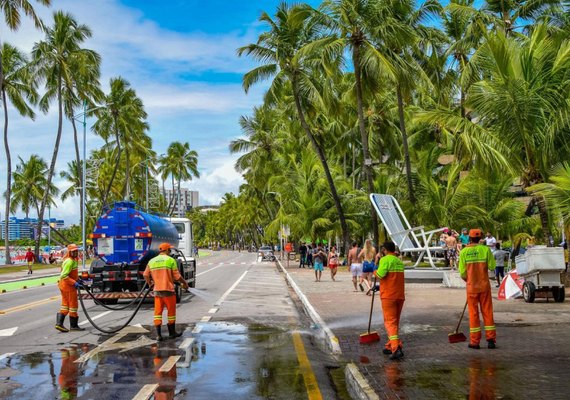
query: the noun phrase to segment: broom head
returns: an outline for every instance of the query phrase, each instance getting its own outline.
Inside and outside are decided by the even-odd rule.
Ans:
[[[378,333],[376,332],[367,332],[360,335],[360,343],[362,344],[366,344],[373,343],[379,341],[380,341],[380,337]]]
[[[459,332],[453,332],[455,333],[450,333],[448,336],[449,343],[454,343],[465,342],[467,339],[465,335],[463,333]]]

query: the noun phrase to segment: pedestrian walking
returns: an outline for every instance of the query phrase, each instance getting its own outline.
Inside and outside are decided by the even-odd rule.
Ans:
[[[31,248],[28,248],[24,258],[25,258],[26,262],[27,262],[28,270],[27,274],[31,274],[33,273],[33,269],[32,269],[35,259],[35,255],[32,251]]]
[[[335,277],[337,273],[337,269],[339,264],[338,252],[337,254],[336,246],[333,245],[329,253],[328,252],[327,263],[331,272],[331,277],[332,281],[335,281]]]
[[[167,310],[167,325],[170,339],[178,337],[183,333],[177,333],[175,328],[176,316],[176,297],[174,289],[174,282],[180,282],[185,290],[189,287],[187,283],[178,271],[177,261],[170,256],[171,244],[162,242],[159,246],[159,255],[150,260],[143,274],[144,279],[151,288],[154,284],[154,293],[155,297],[154,306],[154,324],[156,331],[158,342],[163,340],[161,329],[162,323],[162,316],[165,306]]]
[[[308,245],[307,246],[307,258],[306,256],[307,263],[307,267],[313,267],[313,251],[315,250],[314,245],[315,244],[310,244]]]
[[[61,267],[60,279],[58,285],[61,295],[61,302],[60,311],[56,316],[56,323],[55,328],[61,332],[78,331],[82,331],[86,329],[78,327],[78,295],[77,290],[82,283],[78,276],[78,246],[75,244],[69,244],[67,247],[67,252]],[[70,329],[65,328],[64,323],[66,315],[69,315],[70,323]]]
[[[496,329],[494,321],[491,291],[488,274],[488,270],[495,270],[495,259],[489,247],[479,243],[481,239],[482,234],[480,229],[471,229],[469,232],[470,244],[461,251],[459,259],[459,271],[462,279],[466,282],[467,300],[469,311],[470,333],[470,339],[469,348],[476,349],[480,349],[481,331],[479,312],[479,306],[483,317],[486,339],[488,343],[488,348],[492,349],[496,348]]]
[[[359,257],[362,261],[362,271],[363,271],[360,282],[360,285],[365,284],[367,288],[366,294],[370,296],[370,290],[372,286],[372,277],[374,270],[375,263],[374,263],[376,255],[376,250],[372,244],[372,242],[370,239],[366,239],[364,247],[359,254]]]
[[[384,256],[380,258],[380,263],[375,275],[380,279],[380,297],[382,304],[382,309],[388,340],[383,350],[383,354],[390,355],[390,360],[397,360],[404,357],[402,341],[399,336],[399,323],[405,299],[404,267],[403,262],[395,255],[396,247],[394,242],[386,241],[383,245],[382,251]]]
[[[446,257],[449,263],[449,266],[454,270],[456,269],[457,259],[457,240],[453,233],[453,232],[445,236],[444,242],[445,240],[445,245]]]
[[[299,248],[300,260],[299,264],[299,268],[305,268],[306,263],[307,251],[307,247],[304,242],[301,242]]]
[[[356,292],[358,291],[357,287],[357,283],[358,279],[361,279],[362,275],[362,267],[361,260],[359,256],[359,250],[357,241],[352,243],[352,248],[349,250],[347,258],[349,259],[347,263],[350,269],[352,276],[352,280],[354,287],[354,291]],[[365,291],[361,283],[360,285],[361,291]]]
[[[327,260],[327,255],[323,250],[322,246],[319,243],[313,256],[313,257],[315,276],[315,282],[319,282],[321,281],[322,273],[324,268],[323,267],[325,260]]]
[[[497,283],[496,287],[499,287],[501,282],[505,275],[505,260],[510,253],[501,249],[500,243],[495,243],[495,251],[493,252],[493,256],[495,260],[496,266],[495,271],[495,275]]]
[[[485,240],[485,244],[492,249],[494,249],[497,242],[496,238],[492,236],[491,232],[488,231],[486,234]]]
[[[466,228],[462,228],[462,232],[460,236],[459,235],[459,240],[461,247],[467,246],[469,244],[469,240],[468,229]]]

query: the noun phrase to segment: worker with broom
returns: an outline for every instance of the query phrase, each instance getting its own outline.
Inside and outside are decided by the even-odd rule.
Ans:
[[[382,352],[387,355],[390,354],[390,360],[396,360],[401,359],[404,355],[402,347],[402,343],[399,337],[399,326],[400,318],[405,298],[404,266],[401,260],[395,255],[396,247],[394,242],[386,241],[383,245],[382,251],[384,255],[380,260],[379,266],[375,273],[376,277],[380,279],[380,298],[382,302],[382,308],[385,326],[387,332],[388,340]]]
[[[470,229],[469,234],[470,244],[461,250],[459,260],[459,272],[462,279],[466,282],[467,294],[467,302],[469,311],[470,333],[470,342],[468,347],[474,349],[480,349],[481,331],[479,312],[479,305],[483,316],[486,338],[489,350],[496,348],[496,330],[494,322],[491,289],[488,273],[488,270],[494,270],[496,265],[494,257],[489,247],[484,245],[479,245],[482,235],[481,229]]]

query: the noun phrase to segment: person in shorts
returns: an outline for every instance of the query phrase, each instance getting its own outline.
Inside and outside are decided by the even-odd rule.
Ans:
[[[497,242],[495,245],[495,250],[493,253],[496,262],[495,275],[497,283],[496,287],[500,286],[501,282],[505,275],[504,271],[505,269],[505,260],[509,253],[501,249],[500,243]]]
[[[31,248],[28,248],[24,258],[26,260],[28,268],[28,274],[32,274],[33,273],[33,269],[32,269],[35,259],[35,254],[32,252]]]
[[[357,287],[357,283],[358,279],[362,277],[362,264],[359,255],[358,243],[353,241],[351,248],[348,253],[348,263],[347,263],[350,267],[350,271],[352,275],[352,280],[354,287],[354,291],[356,292],[358,291]],[[362,292],[364,290],[360,284]]]
[[[327,262],[331,272],[331,277],[332,281],[335,281],[335,277],[337,273],[337,269],[339,264],[339,259],[338,254],[336,248],[337,247],[333,245],[331,248],[330,252],[328,254],[328,262]]]
[[[324,269],[323,265],[325,260],[327,259],[327,255],[323,250],[322,246],[319,244],[316,249],[315,253],[313,255],[314,268],[315,274],[315,278],[316,278],[315,282],[320,282],[322,275],[323,269]]]

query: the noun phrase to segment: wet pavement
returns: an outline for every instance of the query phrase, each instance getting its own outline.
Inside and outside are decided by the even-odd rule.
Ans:
[[[377,299],[374,305],[372,328],[380,333],[381,341],[373,344],[359,344],[359,335],[366,331],[371,298],[363,293],[354,291],[349,273],[340,269],[335,283],[324,273],[322,282],[315,282],[312,270],[289,267],[288,272],[310,303],[332,331],[339,343],[344,361],[354,363],[379,399],[568,399],[570,356],[568,333],[570,329],[570,302],[560,303],[542,300],[529,304],[521,300],[497,301],[495,288],[493,297],[498,346],[495,350],[487,349],[484,339],[480,350],[467,349],[467,342],[454,344],[448,343],[448,334],[454,330],[465,299],[465,290],[444,288],[441,284],[423,283],[407,283],[400,336],[403,341],[405,358],[397,363],[381,353],[386,337],[381,314],[381,304]],[[468,336],[469,329],[466,317],[459,330]]]

